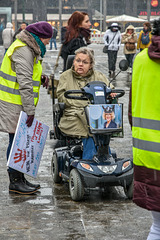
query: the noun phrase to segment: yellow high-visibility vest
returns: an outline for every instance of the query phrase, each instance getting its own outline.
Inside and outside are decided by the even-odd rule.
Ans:
[[[27,45],[18,39],[9,47],[9,48],[6,53],[3,60],[0,71],[0,100],[14,104],[22,105],[21,97],[20,95],[19,88],[19,84],[17,81],[16,74],[17,73],[12,70],[11,65],[11,61],[10,59],[15,49],[21,47],[26,46]],[[41,83],[42,66],[40,61],[36,61],[36,57],[34,60],[33,71],[32,80],[33,78],[33,86],[34,102],[35,106],[37,105],[39,97],[39,91]]]
[[[133,66],[132,83],[132,117],[133,125],[132,129],[133,143],[133,161],[135,165],[140,166],[144,166],[153,169],[160,170],[160,60],[154,60],[150,59],[148,55],[148,48],[137,55],[134,62]]]

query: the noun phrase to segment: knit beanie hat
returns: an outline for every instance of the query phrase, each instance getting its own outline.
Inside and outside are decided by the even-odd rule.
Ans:
[[[43,39],[51,38],[53,34],[52,26],[48,23],[44,21],[39,21],[41,22],[38,22],[28,25],[26,28],[27,31],[34,34],[40,38],[45,38]]]

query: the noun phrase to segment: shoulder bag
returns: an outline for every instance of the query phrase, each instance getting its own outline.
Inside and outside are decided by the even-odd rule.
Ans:
[[[132,37],[125,45],[127,50],[130,51],[131,51],[135,50],[136,46],[135,45],[135,41]]]
[[[108,48],[114,39],[117,33],[118,32],[116,32],[111,41],[109,44],[109,45],[106,46],[106,44],[103,48],[103,53],[108,53]]]

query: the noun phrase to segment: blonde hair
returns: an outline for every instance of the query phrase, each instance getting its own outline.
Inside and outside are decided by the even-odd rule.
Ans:
[[[113,110],[110,114],[111,114],[111,120],[114,120],[115,118],[115,114]],[[106,115],[105,117],[106,114],[104,110],[103,113],[103,119],[106,120]]]
[[[82,47],[78,49],[75,51],[75,53],[76,55],[81,53],[84,54],[88,55],[90,59],[90,63],[92,67],[95,65],[94,51],[91,49],[86,47]]]

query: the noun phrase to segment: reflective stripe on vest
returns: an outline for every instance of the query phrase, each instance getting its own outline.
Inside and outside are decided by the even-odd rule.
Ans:
[[[18,89],[14,89],[4,86],[0,84],[0,90],[5,92],[8,93],[16,95],[20,95],[20,93]],[[34,98],[38,98],[38,93],[34,92],[33,95],[34,93]]]
[[[132,122],[134,127],[146,128],[148,129],[159,130],[160,132],[160,120],[145,119],[145,118],[132,117]]]
[[[156,130],[160,131],[160,121],[156,120],[146,119],[136,117],[132,117],[133,128],[134,127],[144,128],[152,130]],[[137,138],[133,138],[133,146],[136,148],[143,150],[149,151],[156,152],[160,153],[160,143],[156,142],[149,141],[143,140]]]
[[[5,72],[0,71],[0,77],[4,78],[5,79],[13,82],[17,82],[17,78],[8,74],[4,73]],[[38,82],[40,81],[33,81],[33,86],[37,86],[38,87],[40,83]]]
[[[17,81],[16,74],[14,71],[12,71],[10,58],[16,48],[25,46],[27,45],[17,39],[10,47],[5,55],[1,66],[0,77],[0,100],[1,100],[14,104],[22,105],[21,97],[20,94],[19,89],[19,85]],[[34,61],[32,78],[34,101],[35,106],[37,105],[39,97],[39,90],[41,82],[42,67],[40,61],[37,61],[35,57]]]
[[[133,146],[136,148],[147,151],[155,152],[160,153],[160,143],[153,142],[149,141],[142,140],[134,138],[133,139]]]

